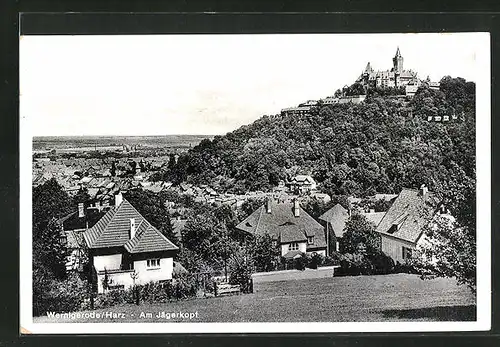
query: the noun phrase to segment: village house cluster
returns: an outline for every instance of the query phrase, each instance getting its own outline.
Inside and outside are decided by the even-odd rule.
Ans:
[[[258,192],[248,193],[243,196],[219,193],[208,186],[196,186],[184,183],[177,186],[162,181],[141,186],[144,190],[153,187],[156,194],[164,189],[171,189],[179,194],[193,197],[196,201],[212,204],[227,204],[237,209],[246,198],[261,198],[262,204],[245,219],[237,225],[236,229],[251,237],[267,234],[272,237],[272,246],[279,249],[279,256],[286,261],[291,261],[306,254],[326,256],[339,251],[339,244],[345,232],[345,224],[353,213],[359,213],[365,216],[374,226],[381,239],[381,250],[396,262],[404,263],[421,242],[425,242],[423,229],[436,213],[442,213],[442,209],[438,209],[439,203],[431,192],[424,185],[419,189],[404,189],[398,194],[378,194],[369,198],[391,202],[390,208],[384,212],[377,212],[359,207],[362,199],[349,197],[349,209],[337,204],[316,219],[309,215],[301,205],[309,199],[317,199],[328,203],[331,197],[317,189],[318,185],[310,175],[297,175],[287,182],[282,182],[270,192]],[[121,189],[109,188],[108,194],[113,200],[103,207],[97,201],[89,206],[78,205],[74,212],[59,221],[63,231],[62,238],[70,251],[66,266],[68,271],[83,271],[82,257],[84,248],[89,250],[90,263],[97,276],[98,293],[117,288],[128,288],[136,284],[142,284],[152,281],[170,281],[176,273],[186,273],[186,268],[174,260],[178,248],[145,219],[123,196]],[[179,217],[172,220],[173,231],[182,243],[182,231],[187,221]],[[175,203],[168,206],[172,212],[176,211]]]

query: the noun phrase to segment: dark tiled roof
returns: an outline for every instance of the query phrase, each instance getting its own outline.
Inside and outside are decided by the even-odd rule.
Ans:
[[[336,237],[342,237],[344,233],[345,224],[349,218],[349,214],[347,210],[339,204],[338,203],[319,217],[319,219],[331,224]]]
[[[437,200],[432,192],[426,192],[425,200],[418,190],[404,188],[395,200],[378,225],[376,231],[382,234],[386,234],[404,240],[411,242],[416,242],[422,233],[422,229],[431,219],[438,204]],[[390,231],[393,225],[399,225],[398,229],[392,233]]]
[[[143,220],[137,229],[135,237],[131,239],[124,245],[126,250],[130,253],[138,253],[159,251],[172,250],[177,250],[178,248],[155,228],[145,220]]]
[[[235,227],[238,229],[256,235],[261,235],[268,234],[273,238],[283,243],[298,242],[302,242],[307,240],[307,236],[314,236],[314,243],[307,247],[316,248],[326,247],[324,228],[299,206],[299,217],[295,217],[293,211],[293,202],[287,202],[279,203],[273,200],[271,203],[271,213],[267,213],[265,204],[260,207],[244,220]]]
[[[128,251],[132,253],[156,251],[169,250],[174,250],[178,249],[155,228],[124,198],[122,202],[118,207],[113,207],[91,228],[83,233],[86,242],[89,248],[95,248],[118,247],[125,246]],[[129,235],[130,229],[130,219],[134,217],[137,228],[134,238],[131,240]]]
[[[84,217],[79,217],[78,210],[64,217],[59,220],[65,231],[70,230],[84,229],[93,227],[105,214],[105,211],[100,211],[93,209],[86,209]]]

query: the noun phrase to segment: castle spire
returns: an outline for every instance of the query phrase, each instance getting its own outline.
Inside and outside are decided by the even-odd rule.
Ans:
[[[398,45],[397,48],[397,49],[395,57],[401,57],[401,55],[400,50]]]

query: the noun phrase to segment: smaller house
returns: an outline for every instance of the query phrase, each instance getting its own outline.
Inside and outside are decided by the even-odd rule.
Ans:
[[[395,200],[378,225],[376,230],[381,236],[381,247],[383,252],[389,256],[396,262],[403,263],[410,259],[418,244],[423,241],[423,228],[430,222],[440,206],[439,203],[433,193],[428,191],[427,186],[423,185],[418,189],[412,189],[404,188]]]
[[[329,244],[335,244],[335,249],[328,250],[330,252],[334,251],[339,252],[339,244],[344,234],[345,225],[350,216],[349,211],[339,204],[336,204],[330,209],[321,215],[319,219],[325,227],[325,231]]]
[[[317,185],[314,179],[309,175],[297,175],[291,179],[288,184],[289,184],[290,189],[295,192],[303,194],[305,193],[309,193],[317,189]]]
[[[300,256],[306,253],[310,254],[317,253],[325,256],[327,247],[325,239],[324,230],[323,226],[317,222],[304,210],[300,206],[298,201],[288,202],[281,202],[268,198],[265,204],[262,205],[243,221],[236,226],[236,229],[254,236],[261,236],[267,234],[272,238],[274,245],[280,249],[280,255],[286,259],[292,259]]]

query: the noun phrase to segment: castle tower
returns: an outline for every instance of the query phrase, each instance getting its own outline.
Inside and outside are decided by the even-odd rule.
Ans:
[[[398,74],[400,74],[403,70],[403,59],[398,46],[397,51],[395,56],[393,59],[394,72]]]
[[[400,52],[399,47],[397,47],[397,51],[395,56],[393,59],[394,82],[395,88],[399,87],[399,77],[401,73],[403,70],[403,58]]]

